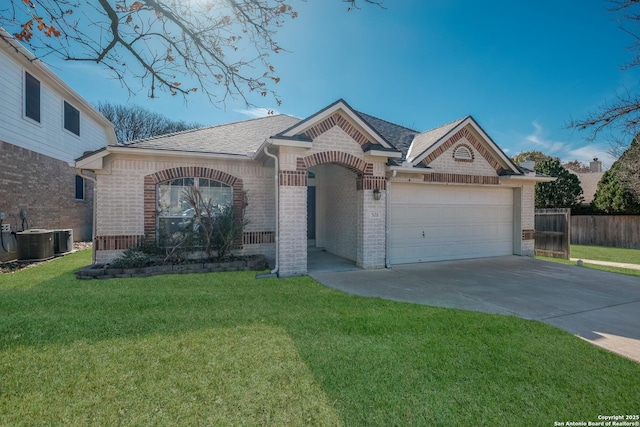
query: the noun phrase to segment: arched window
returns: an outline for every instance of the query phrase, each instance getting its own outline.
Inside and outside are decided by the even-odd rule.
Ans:
[[[186,195],[191,187],[197,188],[201,194],[203,202],[211,205],[214,211],[220,211],[232,205],[233,197],[233,191],[230,186],[207,178],[193,178],[189,177],[171,180],[157,184],[157,190],[158,230],[168,236],[183,232],[195,214],[194,208],[186,199]]]

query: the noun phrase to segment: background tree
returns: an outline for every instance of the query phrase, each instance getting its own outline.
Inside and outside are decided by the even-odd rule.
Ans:
[[[522,152],[511,158],[512,161],[517,165],[523,162],[528,158],[533,161],[537,163],[551,158],[552,157],[539,151],[525,151],[527,152]]]
[[[590,166],[585,164],[584,164],[576,159],[577,160],[570,161],[563,164],[563,167],[567,169],[571,170],[577,173],[586,173],[591,171]]]
[[[620,164],[620,179],[625,187],[626,190],[630,192],[637,203],[640,203],[640,143],[637,138],[634,138],[628,149],[624,152],[618,161]]]
[[[558,158],[548,158],[536,164],[534,170],[540,173],[557,178],[554,182],[537,183],[535,189],[535,204],[536,208],[571,208],[575,207],[581,203],[583,199],[582,194],[583,193],[578,177],[563,167]]]
[[[270,60],[271,56],[284,50],[275,37],[277,28],[298,15],[286,0],[208,0],[196,1],[174,0],[99,0],[89,1],[67,0],[4,0],[0,6],[0,25],[29,47],[39,59],[51,55],[70,61],[85,61],[103,64],[131,93],[146,88],[150,97],[155,97],[159,91],[185,95],[197,91],[203,92],[211,99],[224,104],[227,97],[242,98],[247,105],[251,105],[246,96],[250,93],[272,96],[279,106],[280,101],[272,87],[280,81]],[[381,5],[382,0],[346,0],[351,11],[361,2]],[[196,81],[194,86],[185,86],[186,79]],[[133,87],[136,81],[140,88]]]
[[[118,105],[107,102],[100,102],[95,106],[105,117],[113,123],[115,127],[115,131],[118,142],[125,142],[145,138],[202,127],[202,125],[195,123],[189,123],[182,121],[174,121],[163,115],[151,111],[137,105]]]
[[[587,139],[594,140],[602,132],[606,132],[610,135],[611,145],[610,154],[617,159],[629,146],[629,141],[640,133],[640,94],[637,89],[620,91],[613,100],[602,104],[600,107],[580,118],[568,120],[567,127],[587,132]],[[618,20],[621,24],[621,29],[630,35],[631,44],[627,49],[635,54],[628,63],[622,65],[622,69],[631,69],[640,65],[640,0],[609,0],[612,7],[608,10],[617,15]]]
[[[594,210],[598,212],[610,214],[640,214],[640,165],[637,163],[640,158],[640,143],[634,139],[630,146],[603,176],[599,182],[593,203]]]

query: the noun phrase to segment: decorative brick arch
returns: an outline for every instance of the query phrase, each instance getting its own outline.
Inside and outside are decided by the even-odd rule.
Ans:
[[[311,138],[314,139],[335,126],[338,126],[361,146],[370,143],[369,139],[359,130],[354,126],[350,122],[344,115],[339,112],[337,112],[306,130],[304,133]]]
[[[497,171],[503,168],[500,163],[478,139],[469,131],[468,127],[465,127],[453,135],[420,162],[427,166],[457,142],[464,138],[468,141],[483,158]]]
[[[475,158],[474,150],[471,147],[471,146],[465,143],[459,143],[454,149],[452,155],[454,161],[461,162],[467,162],[472,163]],[[469,155],[469,158],[461,157],[458,155],[459,151],[464,151],[460,149],[463,149],[467,151]]]
[[[155,240],[157,229],[156,215],[157,209],[157,195],[156,186],[160,183],[176,179],[193,177],[210,179],[228,185],[232,188],[233,196],[232,206],[237,215],[241,218],[244,210],[244,200],[243,183],[242,179],[233,176],[227,173],[217,170],[204,167],[177,167],[159,171],[144,177],[144,231],[145,239],[150,240]]]
[[[325,151],[297,158],[297,171],[280,171],[280,185],[290,185],[307,186],[306,178],[308,169],[314,166],[330,163],[340,165],[353,172],[357,175],[356,182],[356,190],[386,190],[386,178],[373,176],[373,164],[365,161],[351,154],[339,151]]]
[[[315,153],[305,157],[297,159],[297,171],[305,171],[314,166],[329,163],[337,164],[346,168],[357,174],[358,176],[367,175],[373,175],[373,164],[365,162],[365,161],[351,154],[339,151],[327,151],[323,152]]]

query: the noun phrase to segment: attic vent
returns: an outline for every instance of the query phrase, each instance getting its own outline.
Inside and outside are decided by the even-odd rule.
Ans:
[[[455,150],[453,154],[453,158],[457,161],[470,162],[472,162],[474,158],[472,151],[468,146],[464,145],[459,145]]]

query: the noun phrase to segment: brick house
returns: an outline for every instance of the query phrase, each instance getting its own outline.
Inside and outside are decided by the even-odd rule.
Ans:
[[[92,240],[92,221],[93,183],[78,174],[74,165],[75,159],[85,153],[116,142],[113,125],[4,30],[0,28],[0,94],[3,103],[0,109],[0,220],[14,232],[27,228],[58,229],[72,229],[76,240]],[[6,246],[0,246],[0,261],[14,258]],[[12,237],[6,231],[3,235],[3,241]]]
[[[185,186],[196,185],[206,189],[213,199],[231,204],[249,220],[238,252],[244,254],[264,253],[274,264],[280,276],[307,274],[308,247],[319,247],[349,260],[361,268],[372,269],[389,267],[395,264],[516,254],[530,256],[534,254],[534,184],[549,179],[517,168],[470,115],[427,132],[415,131],[354,110],[344,100],[339,100],[304,120],[284,115],[278,115],[177,133],[104,148],[77,160],[76,168],[93,171],[97,177],[97,233],[94,246],[97,262],[108,262],[125,249],[145,239],[157,239],[159,227],[179,218],[180,211],[172,211],[170,205]]]

